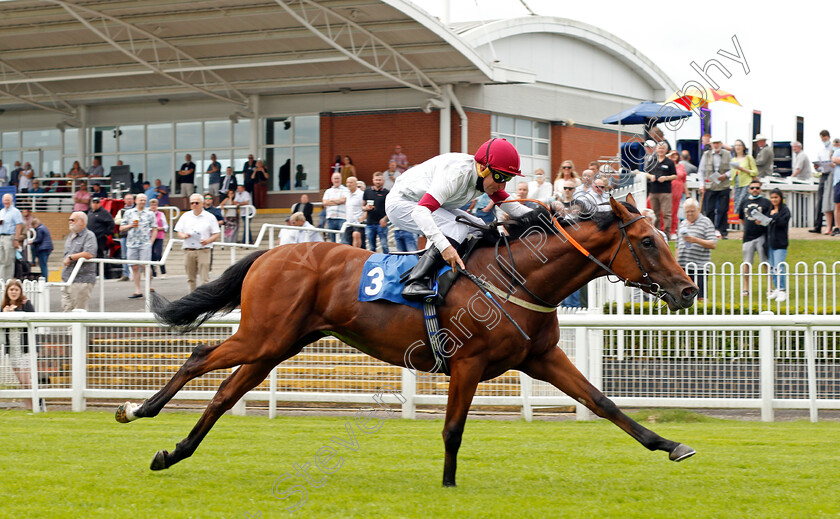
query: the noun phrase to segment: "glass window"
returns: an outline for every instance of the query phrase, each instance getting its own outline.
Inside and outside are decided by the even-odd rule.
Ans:
[[[110,174],[110,168],[116,165],[117,158],[115,154],[108,155],[100,155],[99,157],[101,161],[101,165],[102,165],[106,175]]]
[[[78,155],[79,129],[75,128],[67,128],[64,133],[64,155]]]
[[[61,154],[60,150],[44,150],[42,155],[43,157],[43,163],[41,166],[41,171],[45,173],[62,173]]]
[[[61,146],[61,132],[57,129],[52,129],[50,130],[39,130],[23,131],[23,147],[32,147]]]
[[[38,151],[24,151],[22,154],[22,158],[21,162],[23,167],[28,162],[32,167],[35,177],[47,176],[48,170],[43,170],[40,163],[40,155]]]
[[[105,153],[115,153],[117,149],[116,145],[117,141],[116,128],[112,127],[103,127],[94,129],[94,137],[93,148],[96,155],[100,152]]]
[[[309,116],[298,116],[294,117],[294,144],[310,144],[319,142],[319,137],[318,133],[319,127],[319,121],[318,116],[313,115]]]
[[[151,153],[146,156],[147,170],[146,178],[153,184],[155,179],[160,179],[163,184],[171,188],[171,185],[174,174],[175,167],[173,164],[173,155],[170,153]]]
[[[123,126],[118,129],[117,133],[119,140],[119,148],[120,152],[133,151],[142,151],[145,149],[144,134],[144,127],[141,125],[136,125],[134,126]]]
[[[550,139],[550,127],[548,123],[538,121],[533,124],[535,124],[535,128],[534,137],[541,139]]]
[[[515,141],[515,146],[520,155],[532,155],[532,140],[525,138],[517,137]]]
[[[147,126],[147,150],[168,150],[172,149],[172,124],[168,123],[162,124],[151,124]]]
[[[20,150],[2,150],[2,161],[9,171],[14,168],[14,163],[20,160]]]
[[[223,121],[208,121],[204,123],[204,147],[209,148],[228,148],[231,144],[231,123],[228,119]]]
[[[77,160],[76,157],[72,156],[65,156],[63,160],[63,167],[62,172],[65,173],[71,170],[74,162]],[[83,164],[82,168],[86,167]]]
[[[176,149],[182,149],[198,148],[202,147],[202,124],[199,122],[186,122],[182,123],[176,123]]]
[[[287,145],[291,144],[292,122],[289,118],[285,118],[270,119],[267,121],[266,138],[266,145]]]
[[[301,146],[294,148],[294,162],[295,166],[292,178],[292,185],[294,189],[307,190],[318,189],[318,180],[319,146]]]
[[[250,142],[250,129],[251,121],[247,119],[242,119],[233,125],[233,146],[249,146]]]
[[[515,132],[514,127],[514,118],[510,117],[502,116],[498,116],[497,119],[498,126],[496,130],[498,133],[505,134],[512,134]]]
[[[145,172],[145,155],[139,154],[124,154],[120,153],[118,159],[123,161],[124,165],[130,166],[130,170],[134,175],[134,179],[135,181],[139,180],[138,175]]]
[[[5,148],[16,148],[20,147],[20,139],[19,132],[15,131],[16,132],[2,132],[2,146]]]
[[[533,122],[530,120],[517,118],[515,121],[515,132],[517,136],[522,136],[532,137]]]
[[[535,141],[534,144],[534,154],[536,155],[549,156],[549,146],[547,142],[543,142]]]
[[[291,154],[290,149],[286,147],[280,148],[270,148],[266,150],[265,166],[269,173],[269,180],[273,190],[289,189],[291,176]],[[283,181],[281,184],[281,176]]]

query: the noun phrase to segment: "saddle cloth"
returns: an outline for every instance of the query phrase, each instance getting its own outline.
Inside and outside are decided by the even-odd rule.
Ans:
[[[414,267],[418,261],[418,255],[393,255],[376,253],[369,257],[364,265],[358,292],[358,300],[362,302],[379,301],[384,300],[394,303],[406,305],[419,309],[423,309],[423,301],[407,301],[401,294],[404,284],[399,281],[402,275]],[[438,270],[438,276],[452,268],[447,265]]]

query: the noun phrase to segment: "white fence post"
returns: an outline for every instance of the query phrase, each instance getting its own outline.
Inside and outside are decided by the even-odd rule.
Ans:
[[[72,368],[71,379],[71,387],[72,391],[71,402],[71,409],[75,412],[80,412],[85,410],[86,405],[83,392],[86,388],[86,358],[87,350],[86,331],[81,322],[71,323],[71,364]]]
[[[773,404],[775,379],[774,374],[775,366],[773,336],[773,329],[768,326],[761,326],[759,329],[759,361],[760,373],[761,417],[762,421],[769,422],[774,421],[774,411]]]
[[[271,371],[269,378],[269,418],[272,419],[276,418],[277,411],[276,407],[277,397],[277,370],[279,369],[276,365]]]
[[[401,378],[402,394],[405,400],[402,404],[402,418],[407,419],[414,419],[416,414],[415,398],[416,392],[416,377],[408,368],[403,368]]]
[[[533,387],[533,382],[532,378],[523,372],[519,372],[520,386],[522,401],[522,415],[526,422],[531,422],[533,419],[533,410],[529,399],[532,393]]]
[[[585,327],[575,327],[575,364],[579,371],[588,379],[590,374],[589,347],[589,329]],[[576,420],[592,420],[591,414],[586,406],[579,402],[576,405]]]
[[[99,289],[100,299],[99,306],[100,312],[105,312],[105,288],[104,284],[105,278],[105,263],[100,262],[98,265],[99,273]]]
[[[817,393],[817,385],[813,333],[811,327],[806,327],[805,332],[805,338],[804,342],[806,358],[809,404],[809,416],[811,422],[818,422]]]
[[[30,368],[30,379],[32,408],[33,412],[37,413],[41,411],[39,404],[39,389],[40,379],[38,367],[38,357],[34,329],[32,323],[29,323],[26,329],[21,333],[26,333],[28,337]]]

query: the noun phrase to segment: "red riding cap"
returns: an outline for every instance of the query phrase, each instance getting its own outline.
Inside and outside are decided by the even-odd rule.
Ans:
[[[475,154],[475,161],[485,166],[509,175],[522,176],[520,169],[520,158],[515,146],[503,138],[493,138],[480,146]]]

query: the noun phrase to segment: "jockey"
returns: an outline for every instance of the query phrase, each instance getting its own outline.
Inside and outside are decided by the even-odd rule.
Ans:
[[[510,195],[502,187],[515,176],[521,176],[519,154],[511,143],[501,138],[494,138],[481,145],[475,154],[449,153],[437,156],[407,170],[398,178],[386,199],[386,215],[397,228],[426,236],[429,246],[410,274],[402,294],[408,300],[421,300],[435,293],[429,286],[432,273],[446,262],[453,268],[464,265],[454,245],[460,245],[472,230],[470,226],[454,221],[458,215],[482,225],[482,221],[459,208],[486,192],[495,203],[509,199]],[[511,216],[519,216],[531,210],[518,203],[507,203],[500,207]]]

